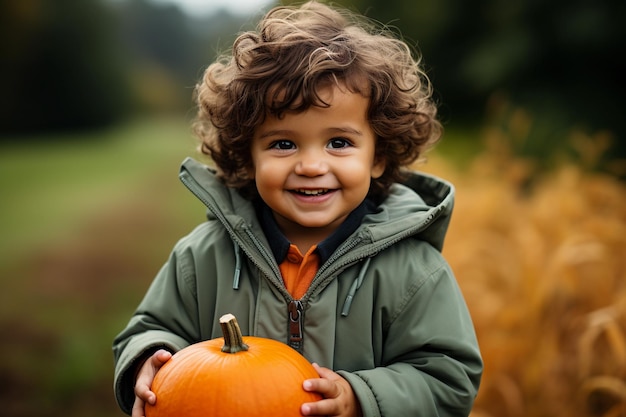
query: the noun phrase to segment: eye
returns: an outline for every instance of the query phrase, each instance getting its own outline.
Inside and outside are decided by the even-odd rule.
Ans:
[[[288,140],[279,140],[272,142],[269,149],[286,150],[290,150],[295,148],[295,144],[292,142]]]
[[[328,143],[328,148],[337,149],[345,148],[347,147],[352,146],[351,142],[348,140],[344,138],[332,138]]]

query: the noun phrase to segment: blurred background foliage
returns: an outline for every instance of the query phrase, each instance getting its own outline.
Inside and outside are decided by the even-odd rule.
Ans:
[[[474,130],[488,118],[495,123],[505,123],[509,111],[524,108],[531,121],[527,139],[519,151],[541,157],[547,165],[555,151],[566,146],[570,131],[576,129],[589,133],[610,131],[612,144],[604,159],[624,157],[626,150],[624,143],[625,128],[621,118],[626,87],[620,80],[626,69],[623,53],[626,48],[625,2],[618,0],[556,0],[549,2],[534,0],[424,0],[417,3],[404,0],[345,0],[338,3],[363,13],[391,27],[423,54],[423,61],[434,84],[443,120],[450,129]],[[144,114],[185,113],[192,111],[191,92],[203,69],[222,50],[228,47],[234,35],[254,22],[253,16],[230,15],[225,10],[208,16],[189,16],[173,5],[157,5],[145,0],[23,0],[18,2],[3,1],[0,7],[0,53],[5,64],[0,69],[4,88],[0,100],[0,132],[2,140],[32,132],[103,128]],[[489,104],[495,100],[499,112],[488,112]]]
[[[0,132],[6,141],[8,136],[42,132],[86,130],[108,127],[143,114],[186,112],[190,106],[190,93],[204,66],[214,58],[214,47],[219,39],[233,35],[241,27],[242,18],[220,13],[201,19],[186,15],[176,6],[155,5],[145,0],[112,1],[90,0],[24,0],[19,2],[3,1],[0,6],[0,53],[5,64],[0,69],[5,92],[0,99]]]
[[[626,416],[626,201],[626,131],[622,120],[626,40],[626,2],[615,0],[421,0],[349,0],[336,2],[387,24],[419,50],[435,89],[447,133],[425,168],[456,182],[460,196],[445,254],[451,260],[472,311],[487,360],[485,385],[474,413],[475,417],[536,416]],[[7,359],[0,364],[0,414],[10,417],[83,416],[121,416],[113,400],[111,339],[124,325],[175,241],[204,217],[204,207],[179,185],[175,174],[182,158],[196,153],[189,123],[194,114],[192,91],[204,68],[258,17],[219,10],[207,15],[191,15],[174,6],[143,0],[0,0],[0,231],[0,330],[3,334],[0,352]]]

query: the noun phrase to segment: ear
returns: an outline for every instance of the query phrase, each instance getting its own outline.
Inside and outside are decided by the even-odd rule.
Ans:
[[[371,178],[376,179],[380,177],[381,177],[385,170],[386,166],[386,162],[383,157],[378,157],[380,158],[375,159],[371,169]]]

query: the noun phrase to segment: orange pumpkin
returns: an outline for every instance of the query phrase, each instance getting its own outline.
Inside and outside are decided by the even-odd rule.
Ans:
[[[234,315],[228,314],[219,319],[225,337],[194,344],[179,351],[159,370],[152,384],[152,390],[157,396],[156,404],[145,406],[146,417],[200,417],[279,416],[284,417],[301,416],[300,407],[304,402],[315,402],[322,398],[319,394],[304,391],[302,384],[305,379],[317,378],[318,374],[310,363],[296,351],[287,345],[271,339],[250,336],[243,337]]]

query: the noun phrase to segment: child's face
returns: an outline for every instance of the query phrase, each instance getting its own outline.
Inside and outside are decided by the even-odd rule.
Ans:
[[[375,135],[367,118],[369,100],[357,93],[352,93],[333,84],[322,90],[320,96],[331,106],[326,108],[312,106],[302,113],[287,113],[281,118],[268,115],[264,123],[256,128],[251,148],[254,167],[252,171],[260,196],[273,211],[279,225],[287,236],[304,228],[316,228],[315,232],[327,236],[343,222],[349,213],[364,200],[369,190],[371,179],[380,177],[384,170],[384,162],[375,161]]]

